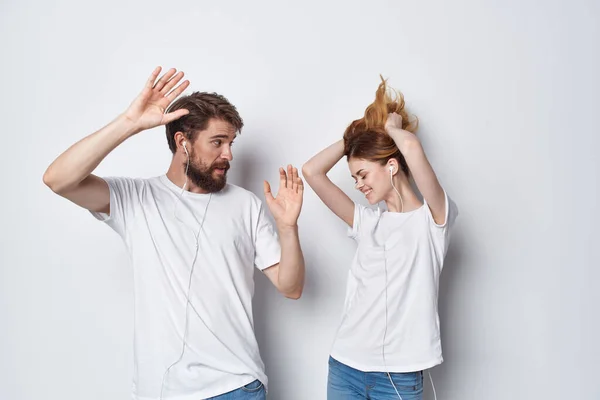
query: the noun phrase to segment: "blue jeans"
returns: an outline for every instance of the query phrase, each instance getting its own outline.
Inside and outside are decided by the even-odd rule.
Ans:
[[[207,400],[266,400],[266,393],[264,385],[258,380],[256,380],[240,388],[227,393],[222,394],[208,399]]]
[[[330,357],[329,360],[329,369],[327,393],[327,400],[352,400],[356,399],[369,400],[399,400],[398,394],[400,394],[402,400],[422,400],[423,396],[423,371],[404,373],[390,373],[394,386],[390,383],[390,378],[386,372],[364,372],[350,367]]]

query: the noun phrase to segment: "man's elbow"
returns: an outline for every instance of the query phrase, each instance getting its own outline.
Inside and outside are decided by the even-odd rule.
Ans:
[[[302,288],[298,288],[298,289],[291,291],[283,292],[282,290],[282,293],[286,298],[294,300],[299,300],[302,295],[303,290]]]

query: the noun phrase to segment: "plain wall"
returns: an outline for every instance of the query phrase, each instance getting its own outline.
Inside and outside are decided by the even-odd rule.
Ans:
[[[73,143],[103,126],[127,107],[156,65],[181,69],[192,82],[189,90],[218,91],[235,103],[247,125],[235,146],[230,181],[261,195],[263,178],[277,187],[277,167],[290,163],[300,167],[310,156],[341,137],[345,127],[371,102],[381,74],[404,93],[409,109],[420,118],[419,136],[443,185],[461,211],[442,278],[440,308],[445,362],[431,371],[439,400],[600,399],[597,360],[600,356],[599,290],[598,173],[600,70],[600,4],[596,1],[310,1],[295,2],[267,1],[95,2],[6,0],[0,6],[2,153],[0,160],[2,182],[0,248],[0,400],[74,399],[98,400],[131,398],[133,319],[132,270],[119,237],[84,211],[52,193],[42,182],[43,172],[53,159]],[[307,188],[299,226],[307,267],[307,284],[301,301],[286,300],[258,273],[255,300],[256,331],[270,380],[270,400],[325,400],[328,354],[341,316],[347,271],[356,248],[343,225]],[[163,127],[134,136],[108,156],[96,172],[101,175],[148,177],[165,173],[170,158]],[[366,202],[355,189],[345,161],[340,161],[329,176],[357,201]],[[434,399],[427,379],[425,399]]]

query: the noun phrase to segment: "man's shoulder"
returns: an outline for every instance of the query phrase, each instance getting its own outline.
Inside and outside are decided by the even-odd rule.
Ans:
[[[227,183],[224,189],[221,191],[224,196],[230,196],[242,201],[244,200],[249,201],[261,203],[261,200],[256,194],[249,190],[239,186],[233,184]]]
[[[149,184],[158,184],[160,181],[159,177],[150,177],[146,178],[136,177],[121,176],[113,175],[109,175],[107,176],[101,176],[102,179],[108,182],[113,182],[117,183],[130,184],[141,186]]]

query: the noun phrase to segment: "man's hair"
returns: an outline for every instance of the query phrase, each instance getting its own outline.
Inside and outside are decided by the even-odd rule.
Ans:
[[[168,107],[167,113],[182,109],[187,109],[189,114],[167,124],[166,127],[166,135],[169,146],[172,153],[176,153],[175,133],[182,132],[192,144],[195,140],[199,132],[207,128],[210,119],[219,119],[229,123],[235,128],[237,132],[241,132],[243,125],[243,121],[238,112],[235,106],[230,103],[225,97],[216,93],[199,92],[195,92],[190,95],[179,98]]]

